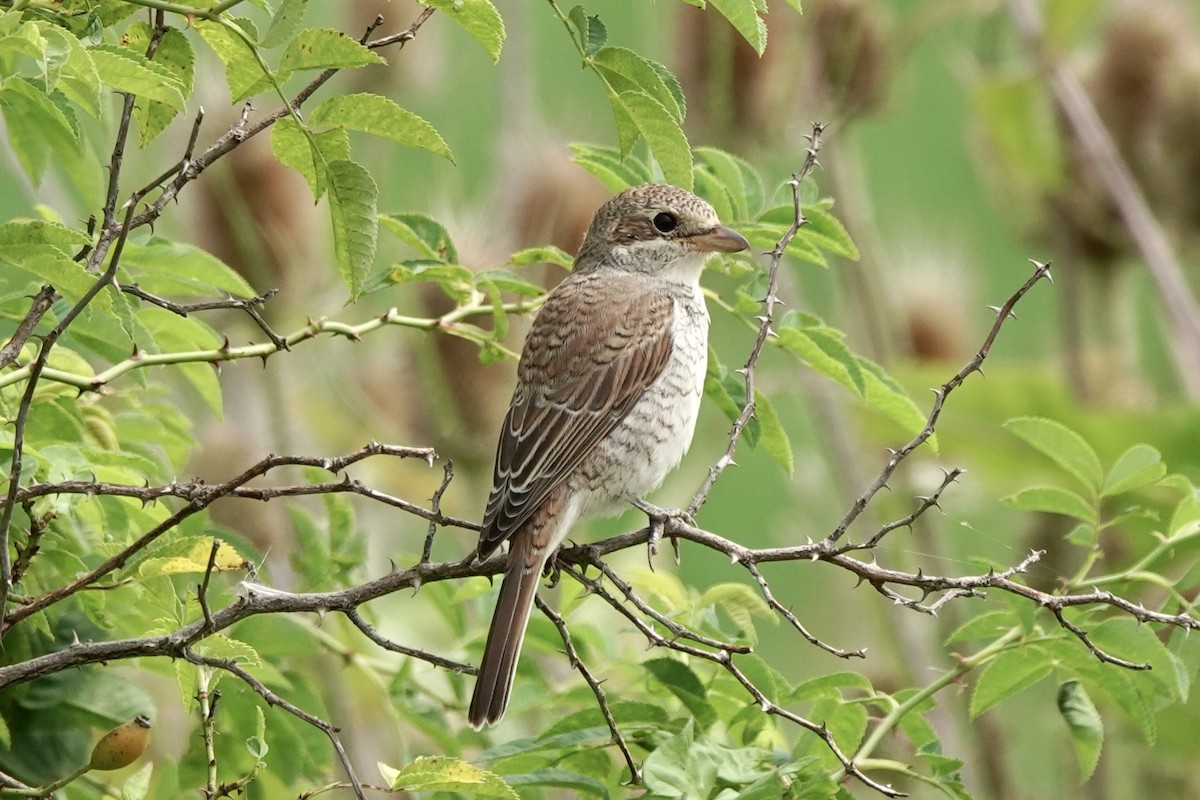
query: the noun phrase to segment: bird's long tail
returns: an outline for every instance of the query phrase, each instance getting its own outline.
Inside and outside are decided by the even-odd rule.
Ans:
[[[480,665],[468,714],[468,721],[477,730],[485,724],[494,725],[502,718],[508,702],[526,629],[546,557],[527,559],[528,536],[514,536],[512,542],[509,563],[499,594]]]

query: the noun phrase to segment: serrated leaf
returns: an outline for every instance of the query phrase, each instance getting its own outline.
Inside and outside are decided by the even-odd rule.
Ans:
[[[778,330],[779,342],[784,349],[799,357],[813,370],[832,379],[861,397],[865,396],[866,390],[865,377],[858,358],[842,343],[840,333],[824,326],[803,328],[787,326],[786,320]]]
[[[201,538],[195,542],[194,546],[187,552],[172,556],[147,558],[140,563],[138,571],[140,577],[147,578],[184,573],[206,573],[210,557],[213,539]],[[214,571],[243,570],[249,568],[249,564],[229,543],[221,542],[213,562]]]
[[[869,405],[897,424],[909,435],[915,435],[924,428],[927,420],[926,415],[907,394],[897,381],[888,374],[882,367],[867,359],[859,357],[858,361],[864,378],[865,393],[864,398]],[[925,441],[936,454],[939,448],[936,434],[931,436]]]
[[[765,600],[748,586],[736,583],[722,583],[713,586],[705,591],[697,602],[698,607],[715,606],[727,614],[738,628],[740,633],[753,645],[757,644],[758,638],[754,621],[755,617],[778,624],[778,618],[773,614]]]
[[[604,46],[607,41],[607,28],[598,16],[588,16],[582,5],[576,5],[569,14],[569,19],[575,27],[578,40],[583,51],[584,58],[590,58]]]
[[[677,660],[666,658],[658,658],[643,662],[643,667],[661,683],[672,694],[681,701],[701,728],[706,728],[717,720],[717,713],[708,702],[707,691],[698,677],[687,665]]]
[[[966,621],[945,638],[944,644],[949,645],[957,643],[997,637],[1007,630],[1019,626],[1020,622],[1011,610],[997,610],[984,613]]]
[[[381,227],[411,247],[422,256],[429,259],[449,263],[457,263],[459,259],[457,251],[445,226],[433,218],[423,214],[410,213],[385,215],[380,217]]]
[[[572,268],[574,259],[570,254],[553,245],[530,248],[513,253],[505,264],[509,266],[520,267],[536,264],[553,264],[569,270]]]
[[[262,66],[256,58],[249,44],[222,24],[202,19],[195,19],[192,25],[208,46],[214,51],[225,67],[226,79],[232,101],[237,102],[269,89],[270,85]],[[246,31],[248,26],[239,19],[239,25]]]
[[[1163,463],[1159,451],[1147,444],[1136,444],[1120,456],[1106,477],[1100,494],[1103,498],[1135,490],[1156,482],[1166,474],[1166,467]]]
[[[368,93],[334,96],[316,108],[309,119],[312,126],[338,126],[385,138],[405,146],[423,149],[441,156],[454,163],[454,158],[444,140],[430,124],[420,117],[402,108],[388,98]]]
[[[690,191],[694,186],[693,164],[690,146],[679,123],[662,103],[642,91],[609,94],[613,107],[626,113],[649,147],[654,158],[658,163],[667,182]]]
[[[420,282],[436,283],[446,294],[457,302],[464,302],[468,299],[475,284],[475,277],[471,270],[463,266],[436,261],[410,260],[394,266],[387,277],[389,281],[396,284]]]
[[[102,83],[120,91],[130,93],[144,99],[158,101],[174,111],[182,110],[185,104],[184,87],[178,76],[165,66],[148,60],[142,55],[120,47],[107,45],[97,45],[88,49]]]
[[[143,244],[127,244],[122,252],[121,265],[130,280],[153,294],[208,296],[226,293],[232,296],[245,298],[254,296],[255,292],[243,277],[210,252],[189,244],[154,238]]]
[[[1064,470],[1078,480],[1093,494],[1098,492],[1103,482],[1103,471],[1098,457],[1090,445],[1077,433],[1057,421],[1038,417],[1023,417],[1010,420],[1003,425],[1021,439],[1050,458]]]
[[[378,188],[367,170],[357,163],[347,160],[332,161],[327,165],[326,172],[335,251],[339,272],[353,299],[361,294],[376,254],[378,222],[376,208]]]
[[[356,68],[369,65],[386,63],[383,58],[362,44],[338,30],[325,28],[308,28],[289,41],[279,62],[278,71],[287,74],[304,70]]]
[[[827,252],[855,261],[861,257],[858,249],[839,220],[821,206],[809,206],[802,209],[807,222],[800,230],[799,233]]]
[[[37,245],[6,246],[0,253],[0,261],[33,276],[41,282],[51,284],[69,303],[77,302],[92,288],[99,276],[88,273],[81,264],[74,261],[55,248]],[[100,291],[88,307],[103,310],[111,310],[112,296],[108,291]]]
[[[657,100],[671,115],[677,123],[683,123],[683,109],[677,101],[676,97],[652,62],[633,51],[623,47],[606,46],[600,49],[591,60],[591,65],[602,73],[614,93],[641,92]]]
[[[1094,772],[1098,762],[1104,736],[1103,723],[1097,709],[1080,682],[1072,680],[1061,684],[1057,697],[1057,706],[1070,731],[1082,772],[1082,780],[1086,781]]]
[[[94,117],[100,115],[100,99],[101,85],[99,75],[88,51],[76,37],[62,28],[48,25],[42,28],[43,35],[50,39],[56,39],[63,42],[69,54],[61,66],[56,87],[72,102]]]
[[[261,43],[264,48],[271,49],[284,43],[295,31],[302,21],[307,5],[307,0],[282,0]]]
[[[7,247],[15,245],[52,245],[63,251],[82,247],[91,243],[92,238],[86,233],[55,222],[29,219],[14,219],[0,224],[0,247]]]
[[[765,194],[762,182],[756,171],[744,160],[722,150],[711,147],[703,147],[695,149],[695,154],[703,164],[710,169],[726,190],[734,209],[734,216],[724,221],[731,222],[754,219],[759,213],[765,201]]]
[[[1038,486],[1025,489],[1007,497],[1005,501],[1014,507],[1022,510],[1044,512],[1060,514],[1079,519],[1093,526],[1098,525],[1098,512],[1094,505],[1076,493],[1062,488],[1050,486]]]
[[[779,418],[773,404],[766,396],[756,392],[756,408],[755,415],[760,424],[759,443],[784,469],[790,478],[794,472],[794,459],[790,439]]]
[[[1001,702],[1034,685],[1049,675],[1052,670],[1051,660],[1045,651],[1035,646],[1025,646],[1003,652],[987,664],[976,683],[970,702],[970,715],[976,717]]]
[[[326,188],[326,163],[350,159],[350,147],[348,134],[345,129],[339,128],[313,133],[308,137],[292,117],[283,117],[272,127],[271,138],[272,152],[280,163],[297,171],[305,178],[316,200],[323,196]]]
[[[421,756],[399,770],[380,764],[379,768],[390,789],[416,791],[452,791],[473,796],[504,798],[511,800],[519,800],[516,791],[509,787],[499,775],[479,768],[459,759],[447,756]]]
[[[716,8],[734,27],[760,56],[764,53],[767,41],[767,31],[765,23],[758,15],[758,7],[754,0],[708,0],[709,4]]]
[[[581,144],[574,144],[569,147],[574,153],[572,160],[593,174],[612,191],[616,192],[628,187],[648,182],[653,179],[648,166],[633,156],[622,156],[618,150]]]
[[[500,14],[490,0],[419,0],[425,5],[434,7],[449,17],[481,45],[494,62],[498,61],[506,36],[505,28]]]
[[[167,27],[163,33],[151,59],[152,63],[165,69],[175,76],[185,99],[191,94],[194,81],[194,55],[190,42],[180,30]],[[134,118],[139,124],[139,145],[144,148],[166,128],[178,113],[180,109],[155,100],[141,99],[134,107]],[[126,28],[121,37],[122,46],[136,56],[141,57],[146,51],[152,36],[152,31],[147,23],[138,21]]]
[[[528,298],[541,296],[545,291],[543,287],[520,278],[508,270],[495,269],[491,270],[485,270],[475,275],[475,282],[477,287],[487,284],[502,292],[507,292]],[[498,338],[503,338],[503,334],[498,334]]]
[[[78,149],[78,136],[76,127],[66,115],[61,107],[53,102],[50,97],[26,78],[15,76],[0,82],[0,109],[5,121],[10,146],[32,181],[39,184],[48,164],[59,160],[61,153],[70,153]]]

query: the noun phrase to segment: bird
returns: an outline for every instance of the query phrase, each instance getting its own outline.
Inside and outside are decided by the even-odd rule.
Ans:
[[[710,255],[748,250],[747,239],[721,223],[712,205],[688,191],[667,184],[645,184],[623,190],[598,208],[576,255],[572,270],[547,296],[526,337],[519,362],[516,386],[498,440],[491,488],[475,556],[483,561],[508,541],[507,562],[468,711],[468,722],[477,730],[500,721],[506,709],[525,632],[540,580],[551,557],[580,518],[618,513],[632,503],[648,509],[642,500],[680,463],[692,440],[706,376],[709,317],[700,286],[700,276]]]

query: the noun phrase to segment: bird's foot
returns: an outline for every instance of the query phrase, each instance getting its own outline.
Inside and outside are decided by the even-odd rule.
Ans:
[[[664,535],[667,523],[671,521],[677,521],[690,526],[695,526],[695,520],[685,509],[666,509],[653,505],[642,499],[636,498],[631,503],[648,516],[650,536],[647,544],[648,550],[648,558],[653,569],[653,558],[657,555],[659,545]],[[677,538],[671,537],[671,542],[675,552],[675,559],[677,564],[681,561]]]

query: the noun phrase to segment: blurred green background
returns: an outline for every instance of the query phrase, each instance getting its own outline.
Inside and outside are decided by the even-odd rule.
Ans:
[[[1049,550],[1028,580],[1046,589],[1071,572],[1081,556],[1063,543],[1060,521],[1014,511],[1001,498],[1032,482],[1056,480],[1048,462],[1001,427],[1010,417],[1041,414],[1082,432],[1107,465],[1137,441],[1157,447],[1172,470],[1200,479],[1200,414],[1176,374],[1154,287],[1090,177],[1079,170],[1039,75],[1002,2],[943,0],[806,0],[804,16],[772,2],[767,53],[759,60],[720,17],[676,3],[594,3],[614,43],[659,60],[681,77],[689,103],[687,129],[693,145],[718,145],[753,162],[784,203],[783,183],[801,163],[811,120],[829,123],[817,181],[864,254],[858,264],[788,265],[781,292],[788,308],[812,311],[846,332],[851,348],[883,363],[921,405],[977,350],[998,306],[1032,273],[1027,259],[1053,260],[1057,283],[1037,285],[1002,332],[984,371],[953,396],[938,428],[939,449],[908,461],[860,525],[901,517],[941,481],[940,467],[968,471],[912,533],[896,532],[876,553],[881,564],[959,575],[1020,561],[1032,546]],[[509,35],[498,67],[460,30],[435,15],[404,49],[385,53],[391,66],[336,77],[332,91],[378,91],[432,122],[455,152],[456,166],[426,153],[355,139],[355,151],[380,185],[380,212],[428,212],[447,224],[467,267],[492,269],[518,248],[553,243],[572,253],[605,188],[569,158],[571,141],[615,146],[615,128],[600,84],[583,68],[560,24],[541,2],[499,1]],[[358,342],[325,338],[268,361],[224,365],[225,415],[218,420],[182,388],[178,395],[201,431],[194,472],[215,479],[272,451],[338,455],[371,440],[434,447],[457,466],[443,509],[477,519],[487,494],[496,429],[508,399],[515,364],[481,365],[471,344],[392,327]],[[299,178],[274,162],[265,135],[210,171],[165,214],[157,232],[209,248],[244,273],[257,290],[281,289],[264,314],[285,333],[321,315],[358,323],[393,306],[430,316],[450,308],[435,289],[397,287],[350,306],[330,267],[328,220]],[[797,451],[795,475],[744,445],[697,519],[702,526],[755,547],[824,537],[906,434],[781,353],[767,353],[759,383],[774,400]],[[1195,797],[1196,709],[1173,709],[1159,720],[1159,741],[1149,745],[1112,714],[1098,774],[1081,787],[1067,732],[1054,709],[1054,687],[1044,682],[1002,708],[969,722],[962,692],[946,691],[937,720],[947,753],[965,759],[968,786],[982,798]],[[827,565],[790,564],[766,571],[779,596],[821,638],[843,648],[869,647],[867,662],[844,663],[791,635],[764,635],[759,652],[791,679],[861,668],[882,689],[922,684],[954,662],[939,642],[961,619],[1000,598],[959,600],[935,619],[897,608]],[[1100,102],[1107,66],[1130,81],[1123,90],[1137,98],[1200,97],[1173,84],[1195,79],[1200,27],[1193,3],[1165,1],[1049,0],[1050,52],[1077,72]],[[52,176],[35,189],[4,150],[0,167],[0,218],[28,215],[42,202],[67,217],[88,215],[101,175]],[[468,651],[432,607],[448,595],[426,591],[373,604],[385,634],[461,658]],[[281,504],[248,507],[223,501],[214,514],[264,550],[273,583],[288,589],[289,520]],[[1153,132],[1189,110],[1136,107],[1123,123],[1120,88],[1107,87],[1117,99],[1104,109],[1140,179],[1165,184],[1141,151],[1169,146]],[[727,443],[728,419],[706,405],[691,453],[654,502],[684,506]],[[419,548],[425,525],[363,503],[359,523],[372,537],[365,574],[377,574]],[[363,685],[343,700],[365,720],[351,732],[355,752],[421,752],[421,738],[380,742],[375,725],[404,725]],[[404,29],[420,11],[414,3],[355,0],[310,10],[351,35],[382,13],[385,33]],[[419,501],[435,491],[441,471],[379,461],[359,476],[386,491]],[[655,564],[698,587],[744,577],[709,552],[686,546],[678,569],[665,554]],[[148,179],[176,159],[190,123],[181,117],[161,140],[127,158],[128,177]],[[1194,239],[1200,218],[1153,196],[1196,286]],[[754,334],[715,309],[712,345],[731,368],[743,362]],[[201,147],[235,118],[219,79],[199,88],[207,115]],[[1115,530],[1106,546],[1115,564],[1146,547],[1155,523],[1139,519]],[[448,597],[464,605],[469,635],[481,637],[490,605],[470,598],[488,591],[483,580]],[[512,722],[498,737],[537,730],[536,696],[523,696],[519,679]],[[434,556],[461,559],[474,545],[466,531],[441,533]],[[644,520],[633,513],[577,531],[584,539],[640,527]],[[1170,172],[1188,176],[1200,159],[1196,143],[1163,157]],[[218,323],[236,343],[258,335],[240,316]],[[644,554],[626,553],[620,564],[636,570]],[[395,257],[384,239],[379,264]],[[108,140],[95,137],[97,165]],[[444,680],[418,666],[420,679]]]

